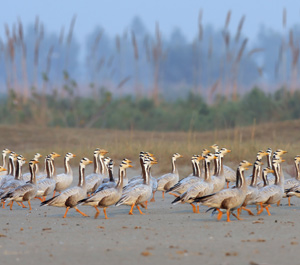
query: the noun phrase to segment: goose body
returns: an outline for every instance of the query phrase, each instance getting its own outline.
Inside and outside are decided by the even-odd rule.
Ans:
[[[259,214],[263,212],[264,206],[267,211],[268,215],[271,215],[268,209],[269,205],[274,204],[281,200],[284,195],[284,185],[283,187],[284,180],[284,176],[282,173],[282,171],[280,163],[284,161],[279,157],[277,158],[273,158],[272,164],[272,168],[275,174],[275,184],[267,186],[264,187],[259,190],[259,193],[257,197],[254,202],[256,204],[261,206],[261,207],[260,211],[256,214]]]
[[[176,159],[177,159],[182,157],[183,156],[175,152],[172,157],[172,172],[170,173],[168,173],[162,176],[157,179],[157,190],[163,192],[163,198],[164,196],[164,192],[168,190],[176,184],[179,180],[179,175],[178,170],[176,167],[176,163],[175,165]]]
[[[18,156],[17,159],[17,166],[16,173],[15,177],[10,180],[7,180],[0,188],[0,198],[2,198],[6,196],[9,192],[21,185],[24,185],[25,183],[22,178],[22,167],[26,162],[25,158],[22,156]]]
[[[6,168],[5,169],[7,168],[7,158],[6,160],[7,155],[11,153],[11,151],[10,150],[6,148],[6,150],[5,148],[2,152],[2,168]],[[1,177],[7,175],[7,170],[4,170],[5,171],[0,171],[0,183],[1,181]]]
[[[108,153],[106,150],[97,148],[94,152],[94,163],[96,164],[96,168],[94,165],[94,172],[86,177],[86,185],[87,191],[88,193],[92,193],[95,192],[102,182],[104,177],[102,173],[103,173],[104,169],[103,160],[105,154]]]
[[[55,178],[55,191],[60,192],[61,192],[66,189],[72,184],[73,180],[73,173],[71,167],[69,163],[70,159],[71,159],[77,156],[71,153],[67,153],[64,158],[64,164],[65,172],[61,174],[58,174]],[[49,179],[50,179],[49,175],[48,178]],[[51,173],[50,175],[52,176]]]
[[[51,167],[52,159],[53,158],[49,157],[46,160],[46,166],[47,174],[47,178],[40,180],[37,183],[37,192],[36,197],[41,198],[39,197],[43,197],[44,198],[40,200],[42,201],[45,200],[45,199],[48,195],[53,194],[54,190],[55,190],[56,182],[53,178],[52,175]]]
[[[79,181],[78,185],[70,188],[64,191],[59,195],[52,198],[41,203],[41,206],[49,206],[62,207],[66,207],[66,211],[63,217],[64,218],[66,217],[67,213],[70,208],[75,208],[76,211],[80,213],[84,216],[88,216],[83,213],[77,208],[78,201],[82,200],[83,199],[87,196],[87,190],[85,180],[85,169],[86,165],[93,163],[87,158],[82,158],[79,165]]]
[[[99,215],[100,212],[97,207],[102,207],[105,215],[105,219],[108,219],[106,212],[106,208],[118,202],[122,195],[123,182],[124,170],[129,167],[133,167],[128,163],[122,161],[122,162],[119,169],[119,179],[117,184],[112,187],[108,187],[104,189],[102,189],[90,197],[84,199],[79,202],[80,204],[85,205],[94,206],[97,211],[95,218]],[[110,174],[112,174],[113,163],[112,159],[111,162],[108,167],[109,173]],[[103,183],[106,184],[108,183]]]
[[[133,207],[136,206],[141,214],[143,214],[141,210],[140,209],[139,205],[144,203],[150,199],[152,192],[152,187],[150,186],[149,179],[149,174],[148,167],[152,165],[157,163],[156,161],[152,161],[148,158],[143,159],[143,171],[144,183],[142,184],[136,185],[122,194],[121,198],[119,200],[116,204],[116,206],[123,205],[130,205],[131,207],[129,214],[133,215]]]
[[[20,202],[27,201],[31,210],[32,210],[30,201],[36,196],[37,190],[35,170],[35,166],[38,162],[32,159],[29,163],[29,169],[31,174],[31,178],[29,183],[26,183],[17,187],[13,190],[11,191],[2,198],[5,201],[13,201]],[[12,203],[11,206],[12,208]]]
[[[24,173],[22,176],[22,179],[26,182],[30,181],[31,176],[30,172],[26,172],[28,173]],[[38,161],[39,161],[39,157],[40,158],[43,156],[39,153],[36,153],[34,156],[33,160]],[[37,164],[35,165],[36,169],[36,176],[40,175],[39,174],[39,164]]]
[[[215,209],[219,212],[218,216],[218,220],[220,220],[222,216],[222,209],[227,211],[227,221],[230,222],[230,213],[241,206],[246,196],[246,188],[244,174],[244,170],[246,170],[248,166],[251,166],[252,164],[244,160],[240,164],[237,170],[237,183],[236,188],[232,188],[224,189],[218,192],[208,195],[195,199],[195,202],[199,202],[204,205]]]
[[[46,161],[47,158],[50,157],[52,158],[51,175],[52,173],[53,178],[56,178],[56,169],[54,159],[61,156],[62,155],[60,155],[55,152],[53,152],[51,153],[45,157],[45,167],[44,172],[43,172],[38,175],[37,176],[37,180],[41,180],[47,178]]]
[[[189,187],[190,187],[202,179],[200,179],[201,174],[200,163],[199,161],[204,159],[204,157],[202,156],[194,156],[192,157],[193,171],[194,176],[189,176],[184,178],[179,181],[174,185],[169,188],[166,192],[171,194],[175,195],[174,192],[175,192],[181,195],[182,194],[187,191]]]
[[[173,201],[172,204],[178,204],[179,202],[184,203],[189,203],[192,205],[194,214],[195,213],[199,213],[199,204],[196,211],[194,204],[192,204],[196,198],[204,196],[212,193],[214,188],[213,184],[211,180],[210,171],[210,164],[212,160],[216,158],[215,156],[211,155],[212,156],[208,155],[204,157],[205,159],[205,174],[204,179],[197,178],[199,179],[199,180],[189,188],[188,187],[187,191],[182,194]]]

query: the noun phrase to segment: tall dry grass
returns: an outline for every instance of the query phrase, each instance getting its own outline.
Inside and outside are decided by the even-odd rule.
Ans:
[[[190,130],[189,132],[156,132],[107,130],[91,129],[70,129],[52,128],[8,126],[0,126],[0,147],[13,150],[29,159],[32,157],[35,152],[39,152],[45,155],[53,151],[62,154],[67,152],[71,152],[77,155],[73,163],[77,164],[80,158],[84,156],[91,158],[94,149],[97,147],[105,148],[109,151],[108,155],[118,163],[122,159],[126,157],[133,161],[138,169],[138,155],[141,150],[148,151],[155,154],[160,163],[154,168],[155,175],[170,170],[170,160],[173,153],[177,152],[183,155],[183,159],[177,161],[183,175],[191,171],[190,160],[191,156],[195,154],[200,154],[203,148],[210,148],[212,144],[217,143],[221,147],[227,147],[233,151],[225,158],[226,164],[232,165],[233,168],[237,166],[238,162],[243,159],[254,161],[257,151],[262,149],[265,150],[270,147],[274,150],[278,148],[284,149],[289,152],[286,156],[287,164],[293,164],[293,157],[300,153],[300,139],[298,133],[300,129],[300,125],[299,121],[284,122],[256,125],[255,122],[249,127],[207,132],[201,133]],[[61,167],[63,159],[57,159],[57,165]]]

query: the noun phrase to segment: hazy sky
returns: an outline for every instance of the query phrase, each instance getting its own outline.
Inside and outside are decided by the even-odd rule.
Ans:
[[[74,0],[10,0],[8,1],[2,1],[0,12],[0,36],[3,37],[4,31],[4,23],[11,25],[19,17],[27,25],[34,22],[36,15],[40,17],[48,31],[59,32],[63,25],[68,27],[74,14],[78,15],[75,27],[75,34],[78,40],[83,43],[86,35],[92,31],[97,25],[101,25],[109,35],[115,35],[122,32],[128,26],[135,15],[140,16],[149,30],[153,31],[156,20],[160,23],[160,27],[163,34],[168,36],[175,27],[179,27],[184,33],[186,37],[190,40],[196,35],[199,10],[203,9],[203,24],[211,24],[218,28],[223,26],[227,11],[231,8],[232,14],[230,28],[235,31],[239,20],[242,15],[246,15],[243,33],[253,39],[258,31],[261,24],[275,29],[282,30],[282,11],[285,6],[287,13],[287,27],[300,22],[300,1],[296,0],[287,0],[283,1],[275,0],[176,0],[145,1],[141,0],[88,0],[84,1]]]

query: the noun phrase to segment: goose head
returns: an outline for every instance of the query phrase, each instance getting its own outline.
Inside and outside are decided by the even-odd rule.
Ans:
[[[253,165],[253,164],[245,160],[244,160],[240,162],[239,167],[243,170],[247,170],[250,168],[247,168]]]
[[[18,163],[22,166],[23,165],[26,163],[26,159],[21,155],[18,155],[17,158]]]
[[[274,153],[275,156],[275,152],[277,156],[282,156],[282,155],[287,153],[287,151],[281,149],[277,149]]]
[[[80,162],[80,166],[84,168],[85,168],[85,166],[94,163],[92,161],[85,157],[81,159]]]
[[[123,159],[120,165],[120,167],[124,168],[124,169],[128,168],[133,167],[130,163],[132,162],[130,160],[129,160],[125,158],[126,159]],[[129,161],[130,161],[131,162],[127,162]]]
[[[56,158],[62,156],[56,153],[57,152],[53,152],[49,154],[52,158]]]
[[[219,146],[216,144],[211,145],[213,146],[209,146],[214,149],[215,152],[218,152],[219,150]]]
[[[178,153],[174,153],[172,157],[174,160],[179,159],[177,158],[182,158],[183,156]]]
[[[203,149],[201,154],[203,157],[211,152],[209,151],[211,150],[206,149]]]
[[[232,151],[226,148],[222,148],[219,150],[222,155],[224,156],[224,155],[229,153]]]
[[[210,162],[214,160],[215,159],[217,159],[217,156],[214,154],[210,153],[205,156],[204,157],[205,161]],[[220,154],[220,152],[217,153]]]
[[[39,163],[40,162],[33,159],[31,160],[30,160],[28,164],[29,164],[29,166],[32,170],[33,173],[34,171],[34,169],[35,165]]]
[[[109,157],[105,157],[103,160],[104,163],[106,167],[107,167],[109,163],[112,159]]]
[[[74,158],[75,156],[76,158],[76,155],[72,153],[68,152],[67,154],[66,152],[65,158],[70,159]]]
[[[39,153],[37,153],[35,154],[33,159],[37,161],[39,160],[40,157],[41,159],[42,155]]]
[[[270,173],[274,173],[274,170],[268,167],[267,167],[263,169],[263,173],[265,177],[266,176]]]
[[[6,149],[3,149],[2,154],[2,155],[6,156],[5,155],[12,153],[11,152],[8,148],[4,148]]]
[[[99,155],[100,157],[104,157],[108,152],[108,151],[104,149],[100,149],[99,151]]]

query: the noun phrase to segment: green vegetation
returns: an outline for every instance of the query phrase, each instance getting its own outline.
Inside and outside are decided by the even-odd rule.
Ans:
[[[17,99],[14,94],[2,98],[0,107],[1,115],[0,124],[33,124],[48,127],[65,127],[119,129],[124,130],[132,129],[154,131],[204,131],[217,129],[232,128],[266,122],[300,119],[300,91],[292,93],[279,90],[273,94],[266,94],[262,90],[255,88],[235,101],[221,97],[217,97],[213,104],[208,104],[201,96],[190,94],[187,98],[174,101],[161,100],[157,105],[152,99],[128,97],[116,98],[109,92],[103,89],[99,95],[94,97],[85,97],[75,96],[72,92],[72,87],[66,87],[66,93],[63,98],[54,93],[45,97],[36,93],[26,102]]]

